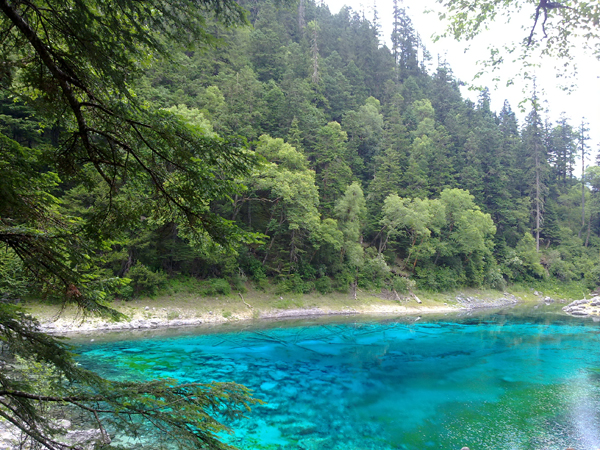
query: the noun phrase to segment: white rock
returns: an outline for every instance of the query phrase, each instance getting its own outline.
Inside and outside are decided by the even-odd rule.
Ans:
[[[275,382],[268,381],[261,384],[260,389],[263,391],[269,391],[273,389],[279,385],[277,384],[279,383]]]

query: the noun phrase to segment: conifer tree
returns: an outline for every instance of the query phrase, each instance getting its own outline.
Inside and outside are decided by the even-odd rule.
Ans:
[[[319,71],[319,58],[318,39],[318,35],[320,27],[316,21],[312,21],[308,23],[309,34],[310,32],[311,46],[312,70],[311,80],[313,84],[317,84],[321,81],[321,77]]]
[[[402,80],[419,73],[418,52],[419,39],[413,27],[412,22],[405,9],[398,4],[398,0],[394,0],[394,4],[392,42],[392,50],[396,63],[399,79]]]
[[[535,236],[536,249],[539,253],[540,243],[540,234],[543,224],[543,218],[545,197],[547,193],[547,185],[546,185],[548,170],[546,149],[544,143],[544,129],[541,121],[539,99],[535,90],[531,99],[532,109],[526,119],[523,135],[527,157],[528,171],[527,175],[530,179],[528,181],[530,195],[532,202],[533,227],[533,232]]]
[[[549,136],[549,144],[548,149],[550,161],[553,168],[554,176],[557,182],[563,190],[570,186],[572,179],[577,145],[575,141],[575,134],[573,129],[564,113],[562,113],[557,124],[552,129]]]
[[[400,31],[401,23],[399,2],[400,0],[393,0],[393,29],[391,37],[392,47],[392,51],[395,62],[396,67],[398,67],[400,62],[401,42],[401,38]]]
[[[581,234],[585,226],[585,196],[586,190],[585,181],[586,159],[586,152],[588,149],[586,142],[590,138],[587,134],[589,130],[586,125],[585,120],[583,118],[578,131],[578,146],[581,152],[580,156],[581,160],[582,175],[581,178],[581,190],[582,194],[581,205],[581,220],[582,218],[581,228],[578,235],[581,237]]]

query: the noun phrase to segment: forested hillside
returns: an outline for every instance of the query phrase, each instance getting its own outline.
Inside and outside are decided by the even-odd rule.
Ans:
[[[402,7],[395,10],[391,49],[384,45],[377,17],[367,18],[348,8],[333,15],[326,6],[303,0],[292,7],[261,0],[243,2],[253,27],[227,28],[214,24],[210,31],[221,40],[218,47],[183,51],[148,68],[142,60],[143,76],[129,81],[131,94],[143,104],[161,107],[165,117],[181,118],[189,129],[237,148],[250,160],[252,151],[261,156],[249,174],[230,161],[201,161],[224,169],[226,175],[207,174],[203,185],[188,184],[186,179],[165,176],[169,200],[177,204],[177,196],[198,191],[198,208],[205,211],[203,226],[222,236],[222,240],[183,226],[174,214],[155,214],[165,194],[146,191],[143,197],[133,187],[105,189],[106,179],[92,169],[97,162],[81,159],[77,170],[68,166],[58,175],[46,160],[58,144],[62,123],[48,123],[35,116],[32,104],[0,92],[0,133],[38,154],[15,154],[0,161],[0,173],[8,173],[1,183],[34,183],[28,188],[47,195],[47,202],[95,245],[72,250],[97,262],[84,270],[85,260],[65,256],[113,295],[125,298],[156,293],[175,279],[198,278],[206,293],[245,289],[246,283],[280,292],[352,292],[357,288],[406,292],[413,288],[447,290],[463,286],[485,286],[503,289],[507,283],[552,277],[562,281],[580,280],[593,290],[599,282],[600,218],[600,167],[585,167],[585,184],[579,177],[582,151],[591,161],[586,124],[572,124],[566,116],[555,123],[547,120],[539,98],[532,92],[525,121],[520,124],[508,103],[498,112],[490,110],[490,92],[482,91],[476,103],[463,99],[450,67],[442,60],[432,61]],[[23,256],[4,248],[0,256],[0,289],[5,297],[32,295],[41,286],[22,265]],[[20,157],[40,175],[13,174]],[[0,194],[3,209],[10,210],[10,197]],[[95,227],[110,231],[95,237]],[[238,193],[228,197],[232,185]]]

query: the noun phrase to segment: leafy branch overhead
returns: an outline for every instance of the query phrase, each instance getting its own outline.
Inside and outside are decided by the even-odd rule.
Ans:
[[[523,75],[530,77],[529,68],[537,66],[543,57],[557,62],[557,76],[564,76],[567,68],[576,73],[576,57],[584,50],[588,51],[596,58],[600,57],[600,3],[579,0],[567,0],[559,2],[553,2],[545,0],[510,0],[499,2],[488,0],[474,3],[466,0],[437,0],[441,6],[440,19],[447,23],[447,29],[439,37],[451,37],[458,40],[473,41],[493,26],[496,36],[490,48],[490,55],[483,65],[488,69],[497,70],[507,58],[512,58],[523,66]],[[523,31],[522,38],[512,41],[509,36],[515,34],[515,26],[520,26]],[[504,33],[505,38],[497,38],[498,33]]]
[[[546,0],[540,0],[540,1],[536,9],[534,23],[532,27],[531,32],[528,39],[528,45],[531,45],[533,37],[538,21],[541,10],[544,15],[544,20],[542,24],[542,30],[546,39],[548,36],[545,27],[546,23],[548,19],[548,13],[550,10],[564,8],[571,8],[567,6],[557,2],[549,2]]]

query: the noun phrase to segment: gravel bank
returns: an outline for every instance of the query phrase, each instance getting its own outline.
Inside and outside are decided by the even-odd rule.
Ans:
[[[203,314],[198,317],[170,319],[162,317],[140,318],[117,322],[108,322],[104,320],[93,318],[75,320],[61,317],[40,320],[40,329],[47,333],[56,334],[89,333],[99,331],[114,331],[141,330],[198,326],[204,324],[212,324],[261,319],[276,319],[310,317],[338,315],[391,315],[445,313],[459,311],[466,308],[450,306],[427,306],[409,307],[402,305],[369,305],[359,309],[353,308],[332,309],[323,307],[302,308],[278,310],[276,309],[258,312],[250,311],[246,313],[235,313],[228,317],[224,317],[211,313]]]
[[[471,296],[459,293],[451,302],[438,305],[423,305],[411,300],[387,304],[377,303],[366,304],[359,307],[342,307],[338,309],[325,306],[305,308],[257,310],[248,306],[246,311],[232,313],[226,317],[211,311],[203,312],[188,310],[160,308],[145,306],[141,304],[127,312],[128,320],[112,322],[97,318],[75,319],[67,317],[48,317],[40,318],[41,329],[45,332],[53,334],[90,333],[100,331],[112,331],[143,330],[194,326],[250,320],[295,318],[340,315],[408,315],[443,314],[487,308],[497,308],[515,305],[521,301],[518,297],[508,293],[499,298],[490,298]]]

